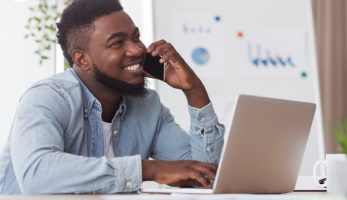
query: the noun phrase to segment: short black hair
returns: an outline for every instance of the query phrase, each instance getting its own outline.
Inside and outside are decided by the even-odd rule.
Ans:
[[[66,58],[70,66],[74,65],[71,56],[72,50],[77,49],[84,49],[84,45],[88,43],[90,31],[94,31],[95,27],[94,28],[93,22],[98,18],[102,16],[110,14],[110,13],[124,10],[118,0],[73,0],[73,2],[63,11],[60,22],[57,23],[57,40],[61,47],[65,58]]]

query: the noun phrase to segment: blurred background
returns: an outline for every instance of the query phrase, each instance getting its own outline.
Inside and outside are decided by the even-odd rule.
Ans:
[[[341,124],[343,120],[347,118],[347,82],[345,78],[347,74],[347,2],[343,0],[328,1],[324,0],[300,1],[280,0],[275,6],[271,0],[248,0],[247,5],[258,4],[271,12],[257,14],[256,10],[248,11],[247,16],[242,19],[237,18],[247,11],[240,9],[233,11],[231,10],[246,5],[244,0],[236,0],[202,1],[198,4],[194,0],[183,1],[123,0],[121,2],[125,10],[132,18],[141,31],[141,38],[147,46],[153,41],[162,38],[179,43],[182,38],[175,28],[182,25],[184,32],[196,30],[189,27],[189,23],[198,23],[196,18],[204,18],[204,10],[215,8],[214,23],[210,27],[203,30],[199,27],[196,31],[213,32],[222,46],[228,39],[223,39],[227,33],[234,30],[233,23],[244,28],[237,33],[240,39],[245,33],[249,40],[264,40],[264,33],[273,33],[272,38],[285,38],[287,34],[296,42],[304,41],[296,46],[287,44],[294,48],[302,46],[295,54],[299,57],[309,52],[307,62],[313,70],[301,71],[300,79],[291,79],[300,83],[304,80],[312,81],[312,101],[317,101],[319,118],[315,120],[320,131],[318,137],[323,146],[324,153],[330,153],[339,152],[332,131],[332,126]],[[0,110],[0,149],[5,145],[18,102],[21,96],[30,85],[42,79],[63,71],[67,67],[59,47],[53,41],[55,32],[54,21],[68,1],[60,0],[0,0],[0,53],[1,63],[0,84],[1,97]],[[217,115],[226,109],[218,104],[229,104],[221,94],[215,91],[237,86],[221,80],[218,76],[210,78],[204,76],[210,72],[208,68],[202,69],[193,67],[204,80],[211,98],[216,104]],[[187,115],[186,107],[178,110],[173,103],[180,106],[186,104],[181,93],[179,98],[167,96],[173,92],[160,83],[150,80],[150,87],[158,90],[164,104],[168,101],[168,107],[172,109],[177,121],[187,130],[187,118],[181,116]],[[266,83],[272,77],[255,75],[244,77],[244,73],[233,69],[239,63],[233,60],[226,59],[225,63],[216,60],[217,65],[226,65],[232,69],[225,69],[225,73],[233,72],[233,76],[242,77],[247,80],[256,78],[257,84]],[[201,65],[208,61],[208,56],[212,56],[209,61],[213,61],[213,54],[207,54],[205,48],[197,48],[191,60],[193,64]],[[219,52],[218,56],[228,57],[227,53],[241,56],[242,44],[232,49],[225,48],[225,51]],[[188,45],[178,44],[178,49],[186,59],[189,59]],[[271,29],[264,23],[259,23],[265,15],[268,21],[278,18],[271,25]],[[252,19],[252,23],[258,22],[256,31],[246,19]],[[274,96],[282,96],[281,91],[273,90]],[[313,42],[305,44],[304,36],[310,38]],[[280,12],[272,12],[278,4],[281,8]],[[278,47],[271,41],[262,45],[273,45],[273,49]],[[222,116],[222,122],[228,123],[228,116]],[[285,32],[278,22],[286,23]],[[289,80],[288,77],[280,77],[281,81]],[[312,51],[304,52],[305,48],[313,48]],[[221,48],[216,44],[209,49]],[[291,26],[292,22],[302,25],[298,26]],[[300,90],[296,85],[292,91]],[[241,26],[237,23],[244,23],[248,26]],[[236,24],[232,19],[239,19]],[[215,84],[219,78],[220,85]],[[211,40],[208,46],[215,42]],[[192,40],[187,35],[186,39]],[[242,92],[241,88],[236,92]],[[223,22],[223,26],[218,26]],[[304,64],[305,58],[302,58]]]

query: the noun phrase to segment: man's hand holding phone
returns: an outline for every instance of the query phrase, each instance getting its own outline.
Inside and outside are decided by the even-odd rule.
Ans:
[[[154,57],[159,58],[159,63],[164,66],[165,79],[164,81],[173,87],[178,89],[187,90],[191,89],[195,86],[196,82],[200,81],[198,78],[171,44],[166,42],[165,40],[161,40],[151,44],[147,49],[147,53]],[[145,69],[146,72],[146,66]]]
[[[210,101],[204,86],[201,81],[198,77],[188,65],[172,45],[164,40],[160,40],[153,43],[147,48],[147,53],[159,60],[159,63],[163,65],[160,69],[163,69],[163,76],[162,80],[171,86],[175,88],[180,89],[184,92],[187,98],[189,105],[197,108],[201,108],[208,104]],[[146,70],[152,66],[148,65],[146,68],[146,63],[144,66],[145,75],[149,77],[155,77],[160,80],[160,78],[153,73],[150,73],[150,70]],[[157,70],[157,73],[159,74],[162,72]]]

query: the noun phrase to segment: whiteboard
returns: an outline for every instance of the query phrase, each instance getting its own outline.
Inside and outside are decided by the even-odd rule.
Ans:
[[[205,85],[220,121],[225,124],[228,130],[231,122],[235,97],[239,94],[246,94],[313,102],[317,103],[317,109],[305,153],[300,175],[312,175],[312,166],[316,160],[324,158],[324,152],[316,59],[311,8],[311,1],[307,0],[216,0],[212,1],[202,0],[154,0],[154,40],[164,39],[173,44],[178,51],[197,74]],[[164,83],[157,82],[157,89],[163,104],[170,108],[176,120],[184,129],[189,130],[189,116],[187,108],[187,102],[182,92],[171,88]]]

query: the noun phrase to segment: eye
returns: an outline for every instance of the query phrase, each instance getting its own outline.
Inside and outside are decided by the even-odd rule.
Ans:
[[[110,45],[110,47],[117,47],[115,48],[120,47],[123,45],[123,41],[115,41],[114,43],[113,41]]]
[[[140,34],[138,32],[136,35],[135,33],[134,40],[134,41],[138,41],[137,42],[141,41],[140,38]]]

